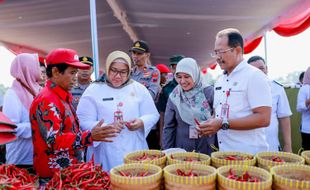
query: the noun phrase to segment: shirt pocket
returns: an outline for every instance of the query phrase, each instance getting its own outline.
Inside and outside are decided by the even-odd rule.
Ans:
[[[247,100],[246,99],[245,90],[241,90],[241,89],[239,90],[232,90],[231,89],[230,94],[228,98],[228,101],[230,105],[230,109],[234,111],[235,112],[242,111],[244,108],[245,104]]]

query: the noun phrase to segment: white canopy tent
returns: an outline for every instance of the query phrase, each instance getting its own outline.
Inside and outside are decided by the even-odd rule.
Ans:
[[[152,55],[152,64],[167,63],[170,56],[174,54],[182,54],[195,58],[202,66],[206,66],[212,60],[207,51],[213,50],[215,34],[220,30],[229,27],[238,28],[246,38],[247,43],[276,26],[284,17],[288,17],[300,10],[309,8],[310,1],[300,0],[225,0],[96,0],[98,42],[100,65],[103,69],[104,61],[108,53],[114,50],[122,50],[127,52],[135,39],[143,39],[149,43]],[[64,1],[46,0],[9,0],[0,2],[0,41],[8,48],[15,52],[38,52],[42,57],[52,49],[62,47],[76,49],[80,55],[87,55],[92,56],[92,43],[90,19],[90,0],[68,0]]]

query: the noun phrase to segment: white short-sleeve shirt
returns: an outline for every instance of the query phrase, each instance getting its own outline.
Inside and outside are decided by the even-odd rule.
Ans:
[[[279,124],[278,120],[279,118],[288,117],[292,115],[292,114],[288,100],[286,93],[283,87],[279,84],[274,81],[270,80],[271,89],[272,97],[272,111],[270,125],[265,129],[267,141],[269,146],[269,150],[272,151],[279,151],[279,147],[280,145],[278,136],[279,128]]]
[[[226,73],[220,77],[215,84],[214,106],[216,117],[220,117],[222,105],[226,102],[230,105],[229,116],[232,119],[245,117],[252,114],[252,109],[263,106],[271,107],[272,103],[270,84],[266,75],[259,70],[248,64],[247,64],[245,60],[236,66],[236,67],[228,77]],[[230,129],[217,131],[220,151],[240,151],[255,154],[262,151],[268,151],[268,145],[266,140],[265,129],[263,128],[256,128],[258,129],[244,130],[236,130]],[[227,98],[227,91],[230,91],[229,95]]]
[[[310,106],[306,106],[305,101],[310,98],[310,85],[306,84],[304,84],[299,90],[297,98],[297,101],[296,110],[302,114],[302,116],[301,121],[302,119],[301,126],[301,132],[304,133],[310,134]]]

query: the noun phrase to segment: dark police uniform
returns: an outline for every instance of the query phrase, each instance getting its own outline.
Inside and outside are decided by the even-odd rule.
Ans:
[[[137,66],[132,69],[131,78],[132,79],[144,85],[149,91],[154,101],[160,89],[160,73],[157,69],[156,67],[150,66],[146,64],[145,65],[142,71],[138,70]]]
[[[83,84],[83,85],[78,83],[72,88],[71,93],[73,97],[72,103],[74,108],[77,109],[77,106],[82,95],[86,89],[91,83],[91,79],[88,84]],[[79,61],[88,65],[93,66],[93,59],[89,57],[85,56],[79,58]]]

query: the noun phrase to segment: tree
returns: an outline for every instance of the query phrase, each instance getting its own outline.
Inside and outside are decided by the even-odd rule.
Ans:
[[[274,79],[278,82],[282,84],[295,84],[299,82],[299,76],[302,71],[295,71],[290,73],[285,77],[281,77]]]

